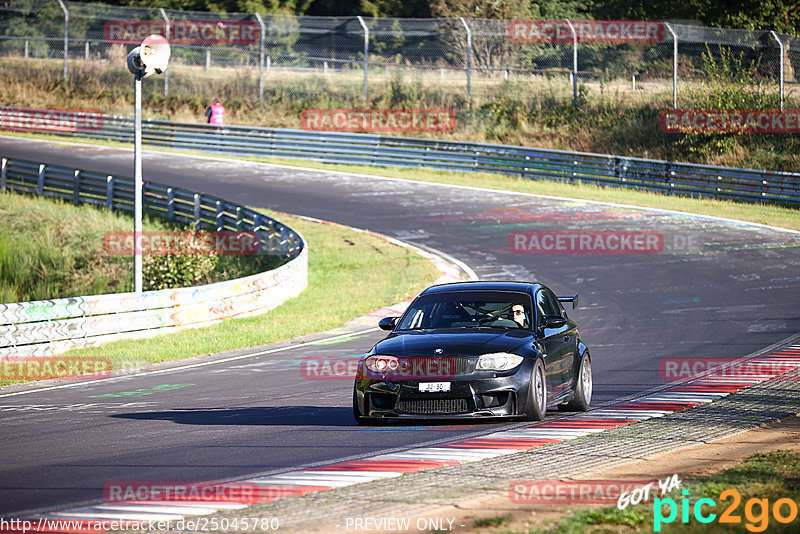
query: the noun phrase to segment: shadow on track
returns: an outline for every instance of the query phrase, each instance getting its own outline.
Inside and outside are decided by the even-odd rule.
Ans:
[[[178,424],[199,425],[255,425],[278,426],[356,426],[351,408],[337,407],[297,406],[288,406],[284,407],[242,407],[220,408],[192,408],[163,411],[117,414],[110,417],[140,420],[158,420],[171,421]]]
[[[114,414],[109,417],[138,420],[160,420],[189,425],[243,425],[288,426],[359,427],[354,420],[351,407],[286,406],[282,407],[201,408],[192,408],[161,411],[119,414]],[[437,420],[397,420],[385,421],[381,427],[414,427],[411,429],[422,429],[428,427],[453,427],[452,429],[462,429],[489,423],[507,423],[508,421],[486,419],[478,421],[463,419],[439,419]]]

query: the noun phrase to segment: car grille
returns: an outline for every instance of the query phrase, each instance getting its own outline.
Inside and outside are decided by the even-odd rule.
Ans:
[[[449,376],[469,374],[473,372],[475,364],[470,362],[470,357],[466,356],[407,356],[400,358],[402,369],[409,369],[404,373],[411,378],[417,377],[428,378],[434,378],[438,374],[435,372],[428,375],[418,372],[418,369],[430,369],[439,370],[438,376]],[[442,365],[433,365],[429,367],[429,363],[433,364],[440,361]]]
[[[464,413],[468,412],[467,399],[435,399],[415,400],[399,401],[396,406],[396,411],[399,413],[429,415],[438,414],[451,414]]]

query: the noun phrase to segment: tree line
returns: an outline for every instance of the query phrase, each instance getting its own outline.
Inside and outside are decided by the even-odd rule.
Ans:
[[[724,2],[717,0],[109,0],[98,3],[136,7],[153,7],[189,11],[281,13],[299,15],[332,16],[406,17],[419,18],[442,17],[510,18],[569,18],[671,20],[698,22],[709,26],[750,29],[773,29],[785,33],[796,34],[800,32],[800,0],[746,0],[739,2]]]

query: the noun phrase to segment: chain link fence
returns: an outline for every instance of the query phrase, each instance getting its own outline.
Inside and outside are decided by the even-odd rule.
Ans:
[[[126,52],[151,33],[162,33],[172,42],[172,57],[167,75],[147,80],[144,90],[156,95],[197,98],[249,99],[268,104],[280,98],[301,105],[367,105],[403,106],[411,102],[461,109],[490,102],[497,93],[538,95],[542,104],[608,94],[665,108],[713,105],[699,98],[698,90],[708,84],[735,80],[755,87],[763,103],[783,107],[785,90],[796,84],[795,70],[800,67],[800,44],[797,37],[769,31],[724,29],[657,21],[522,21],[473,19],[416,19],[294,16],[236,13],[223,14],[123,7],[48,0],[8,0],[0,3],[0,62],[54,82],[95,84],[99,90],[130,86],[132,78],[125,65]]]

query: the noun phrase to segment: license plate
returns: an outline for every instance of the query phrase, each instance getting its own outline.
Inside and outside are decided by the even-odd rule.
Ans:
[[[419,383],[419,392],[449,392],[451,384],[450,382],[428,382],[426,383]]]

